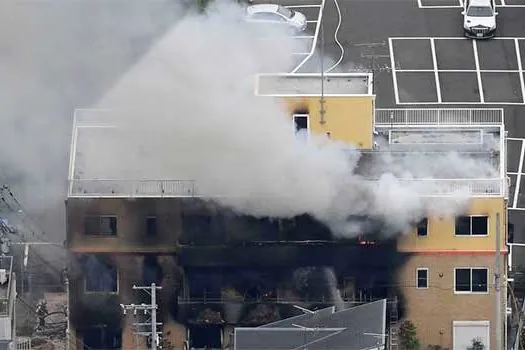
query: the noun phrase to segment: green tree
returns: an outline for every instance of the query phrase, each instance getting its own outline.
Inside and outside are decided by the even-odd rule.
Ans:
[[[481,340],[482,339],[476,338],[475,337],[472,341],[471,347],[470,345],[467,349],[468,350],[485,350],[485,346]]]
[[[420,343],[417,337],[417,331],[416,327],[412,322],[407,320],[400,326],[399,332],[400,342],[402,349],[407,350],[420,350]]]

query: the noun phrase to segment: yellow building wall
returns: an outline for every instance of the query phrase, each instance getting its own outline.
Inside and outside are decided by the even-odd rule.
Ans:
[[[295,113],[302,113],[307,110],[309,115],[309,125],[311,132],[319,134],[325,134],[329,131],[331,139],[349,143],[360,149],[371,149],[373,144],[373,125],[375,109],[375,96],[355,96],[325,97],[325,113],[324,124],[321,123],[320,110],[321,106],[319,101],[321,97],[317,96],[315,97],[285,97],[283,98],[290,113],[290,117]]]
[[[495,342],[496,328],[494,274],[495,255],[490,253],[464,254],[460,253],[450,254],[416,254],[407,261],[400,270],[397,276],[397,283],[402,294],[405,313],[403,320],[408,320],[414,323],[417,329],[417,336],[424,350],[429,345],[440,345],[444,349],[452,350],[453,336],[453,321],[490,321],[490,349],[498,349]],[[454,281],[454,269],[462,267],[469,267],[488,268],[488,293],[472,294],[455,294]],[[416,268],[428,268],[428,289],[416,289]],[[504,278],[502,278],[501,287],[501,308],[503,320],[505,311],[505,299]],[[500,273],[504,276],[506,261],[506,256],[502,255]]]
[[[455,217],[434,216],[430,216],[428,220],[428,230],[427,236],[419,237],[415,228],[398,239],[398,250],[410,252],[455,251],[495,251],[496,247],[496,214],[500,213],[500,250],[506,251],[506,226],[507,219],[505,198],[472,198],[466,211],[463,215],[489,215],[489,234],[486,236],[455,236]]]

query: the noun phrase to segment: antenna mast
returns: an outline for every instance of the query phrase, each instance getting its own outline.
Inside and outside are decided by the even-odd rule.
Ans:
[[[321,97],[319,103],[320,101],[320,124],[323,125],[326,123],[325,118],[326,109],[325,111],[324,87],[325,80],[324,71],[324,29],[323,31],[324,26],[322,20],[320,24],[321,38],[321,53],[320,57],[321,69]]]

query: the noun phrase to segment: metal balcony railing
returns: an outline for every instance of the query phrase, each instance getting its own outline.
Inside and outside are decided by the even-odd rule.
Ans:
[[[213,195],[207,195],[198,191],[195,182],[191,180],[116,180],[77,179],[70,180],[69,197],[100,198],[138,198],[157,197],[174,198],[197,197],[213,197]],[[504,196],[507,192],[507,183],[505,179],[493,178],[495,179],[398,179],[399,184],[415,190],[419,194],[423,196],[441,196],[452,195],[458,192],[469,194],[473,196]],[[376,180],[369,180],[372,185]]]
[[[197,196],[194,181],[188,180],[113,180],[83,179],[70,180],[69,189],[69,196],[72,197],[162,197],[192,197]]]
[[[427,125],[450,126],[464,126],[468,125],[491,126],[499,126],[503,125],[504,119],[503,109],[489,109],[485,108],[481,109],[467,108],[441,108],[437,109],[423,108],[409,108],[405,109],[376,109],[375,114],[375,126],[404,125]]]

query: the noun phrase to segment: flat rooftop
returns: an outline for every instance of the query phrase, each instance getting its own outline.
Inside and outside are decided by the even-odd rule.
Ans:
[[[256,95],[261,96],[321,96],[321,90],[325,96],[360,96],[373,94],[373,75],[370,73],[329,73],[322,75],[319,73],[307,73],[303,74],[293,73],[288,74],[259,74],[256,78]]]
[[[428,195],[444,195],[467,187],[473,196],[507,196],[503,109],[377,109],[374,124],[374,149],[362,153],[357,172],[372,181],[377,180],[377,170],[396,165],[401,181],[418,182],[423,186],[438,183],[439,192]],[[126,149],[126,145],[118,146],[117,127],[112,123],[110,110],[77,110],[75,114],[69,172],[69,197],[188,197],[205,196],[195,181],[173,174],[167,179],[161,169],[156,169],[154,164],[141,168],[140,178],[125,178],[126,169],[136,167],[133,158]],[[481,171],[450,171],[445,164],[456,154],[461,154],[460,162],[467,158],[471,164]],[[443,164],[439,172],[427,173],[425,167],[418,166],[418,160],[430,154],[436,157],[436,164]],[[184,166],[168,154],[158,162],[168,162],[173,170]],[[415,178],[404,179],[403,171],[408,168]],[[106,154],[100,158],[101,149]]]

